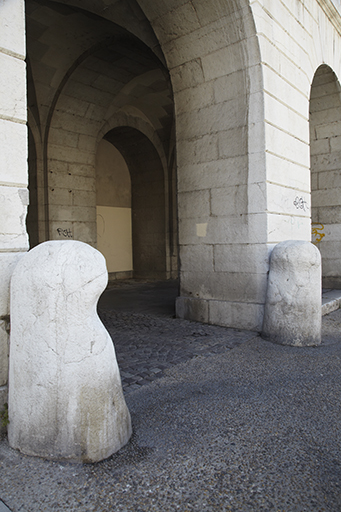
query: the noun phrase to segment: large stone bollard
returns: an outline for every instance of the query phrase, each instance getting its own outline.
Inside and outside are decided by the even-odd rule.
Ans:
[[[113,344],[109,334],[99,319],[96,309],[98,298],[106,286],[108,277],[104,257],[96,250],[85,243],[74,241],[49,241],[36,247],[23,256],[14,271],[11,283],[11,325],[9,381],[9,420],[8,433],[10,446],[26,454],[55,459],[64,459],[77,462],[95,462],[106,458],[118,450],[129,440],[131,433],[131,420],[124,398]]]
[[[296,346],[318,345],[321,341],[321,258],[319,250],[311,243],[303,241],[285,241],[276,245],[271,255],[267,294],[262,334],[263,338],[280,344]]]

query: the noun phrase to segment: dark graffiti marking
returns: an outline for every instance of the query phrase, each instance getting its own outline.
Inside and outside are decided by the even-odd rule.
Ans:
[[[72,234],[71,229],[67,229],[57,228],[57,233],[58,231],[59,236],[62,236],[66,238],[72,238]]]
[[[301,197],[296,196],[295,201],[294,199],[293,203],[296,208],[296,209],[300,209],[304,211],[305,211],[308,209],[307,202]]]

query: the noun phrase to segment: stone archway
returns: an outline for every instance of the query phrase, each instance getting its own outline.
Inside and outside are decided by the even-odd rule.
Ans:
[[[143,278],[164,279],[171,276],[167,272],[166,250],[167,242],[166,237],[165,192],[164,173],[161,161],[154,146],[144,134],[131,127],[119,127],[113,129],[105,135],[104,139],[112,144],[123,156],[127,164],[131,178],[132,239],[133,253],[133,275],[137,278]]]
[[[177,236],[169,232],[169,210],[168,191],[170,170],[167,165],[173,166],[174,134],[173,98],[168,72],[155,52],[155,40],[149,35],[147,39],[153,50],[132,33],[118,24],[72,6],[47,0],[43,2],[27,1],[28,49],[30,63],[29,106],[35,121],[40,123],[42,138],[43,167],[46,238],[54,239],[75,238],[96,246],[96,155],[98,142],[112,126],[112,121],[127,117],[134,120],[133,125],[144,125],[150,139],[140,134],[145,140],[140,146],[140,152],[148,147],[148,160],[157,160],[163,182],[162,194],[158,194],[158,198],[164,196],[162,216],[158,211],[157,220],[162,223],[163,239],[167,233],[173,241]],[[147,273],[147,257],[144,264],[135,263],[135,274],[145,277],[175,277],[177,257],[172,260],[169,251],[169,243],[164,240],[157,250],[162,255],[163,264],[151,264]],[[126,160],[131,156],[122,138],[123,132],[130,141],[129,134],[121,129],[117,144],[127,153]],[[53,55],[57,60],[52,59],[51,65],[46,65],[46,55]],[[136,252],[134,259],[137,263],[144,255]],[[130,170],[134,175],[141,174],[132,171],[137,165],[130,162]],[[141,223],[143,236],[145,243],[148,235]],[[37,29],[36,18],[45,19]],[[134,30],[133,15],[129,22]],[[136,241],[138,237],[135,229],[133,237]],[[148,246],[156,248],[154,241]],[[151,233],[151,238],[155,238],[155,233]]]
[[[341,259],[340,254],[341,240],[341,106],[340,85],[332,69],[326,65],[322,65],[317,69],[312,83],[310,99],[310,144],[311,166],[311,194],[312,234],[313,241],[320,250],[322,258],[322,283],[325,288],[341,289]]]
[[[179,226],[181,296],[178,302],[178,316],[210,323],[261,330],[266,288],[268,250],[266,196],[263,189],[266,176],[262,143],[264,136],[259,50],[250,6],[243,0],[229,2],[197,0],[183,4],[132,0],[114,3],[109,10],[106,3],[71,0],[27,0],[28,47],[41,126],[46,198],[45,218],[48,238],[72,237],[96,245],[96,205],[95,158],[99,134],[105,135],[108,121],[125,115],[145,123],[155,135],[152,139],[164,168],[166,233],[166,273],[173,272],[177,261],[177,221]],[[177,217],[175,213],[174,161],[177,169]],[[161,141],[158,147],[153,140]]]

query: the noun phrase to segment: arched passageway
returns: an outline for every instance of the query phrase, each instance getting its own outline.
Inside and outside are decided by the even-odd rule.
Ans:
[[[26,0],[27,49],[30,66],[29,95],[30,126],[36,131],[38,192],[39,234],[39,240],[73,238],[97,246],[97,206],[96,191],[96,158],[98,146],[107,134],[115,135],[112,141],[104,139],[118,149],[128,166],[132,182],[132,212],[133,267],[136,275],[145,278],[176,277],[180,265],[180,297],[177,303],[177,316],[209,323],[260,330],[262,324],[268,269],[268,230],[264,186],[266,175],[262,151],[264,140],[260,60],[252,10],[241,0],[227,2],[198,0],[184,3],[143,0],[125,0],[111,3],[71,0]],[[160,170],[152,186],[146,170],[141,171],[141,158]],[[136,141],[135,157],[128,148],[127,140]],[[148,209],[153,216],[147,223],[142,221]],[[153,206],[147,205],[153,187]]]
[[[148,45],[132,33],[136,31],[136,4],[125,19],[128,29],[122,25],[122,16],[117,12],[117,23],[62,2],[28,0],[26,4],[27,16],[27,46],[29,59],[28,100],[30,112],[30,124],[40,136],[36,138],[42,158],[35,167],[31,166],[32,181],[36,170],[37,194],[33,201],[37,214],[29,218],[29,231],[39,234],[39,240],[73,238],[97,246],[97,226],[102,237],[99,244],[104,250],[112,274],[130,277],[134,268],[134,278],[163,279],[177,276],[177,225],[174,218],[176,195],[174,169],[174,113],[172,89],[168,72],[162,61],[162,55],[155,45],[155,37],[151,28],[144,27],[144,39],[148,41]],[[122,197],[122,189],[113,176],[105,178],[103,154],[116,152],[116,161],[123,158],[131,177],[131,197]],[[102,239],[104,223],[107,235],[114,238],[120,230],[122,239],[126,237],[124,254],[110,253],[115,244]],[[129,211],[132,207],[132,255],[133,263],[129,263]],[[100,180],[96,179],[96,170],[101,167]],[[35,161],[33,144],[30,159]],[[102,220],[102,227],[96,222],[96,218]],[[120,256],[124,261],[115,266]]]
[[[341,140],[341,106],[340,85],[335,74],[329,66],[321,65],[316,72],[311,86],[310,107],[310,143],[311,165],[311,191],[312,239],[319,249],[322,257],[322,283],[324,288],[330,288],[341,289]]]
[[[105,135],[105,139],[120,151],[127,163],[131,178],[132,237],[133,255],[133,276],[137,278],[148,278],[163,279],[167,278],[166,251],[165,194],[164,172],[160,158],[155,148],[146,136],[134,128],[126,127],[120,127],[112,130]]]

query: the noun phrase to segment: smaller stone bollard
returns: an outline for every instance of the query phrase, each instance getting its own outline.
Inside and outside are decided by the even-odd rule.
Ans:
[[[300,346],[317,345],[321,343],[321,258],[319,250],[310,242],[302,241],[285,241],[276,245],[271,255],[265,311],[262,333],[263,338],[283,345]]]
[[[11,324],[9,380],[9,417],[8,434],[10,446],[26,454],[53,459],[61,459],[77,462],[96,462],[108,457],[127,443],[131,434],[131,420],[124,398],[114,347],[109,334],[97,315],[96,307],[100,295],[106,286],[108,277],[104,256],[86,243],[75,241],[51,241],[40,244],[22,257],[14,271],[11,282]]]

